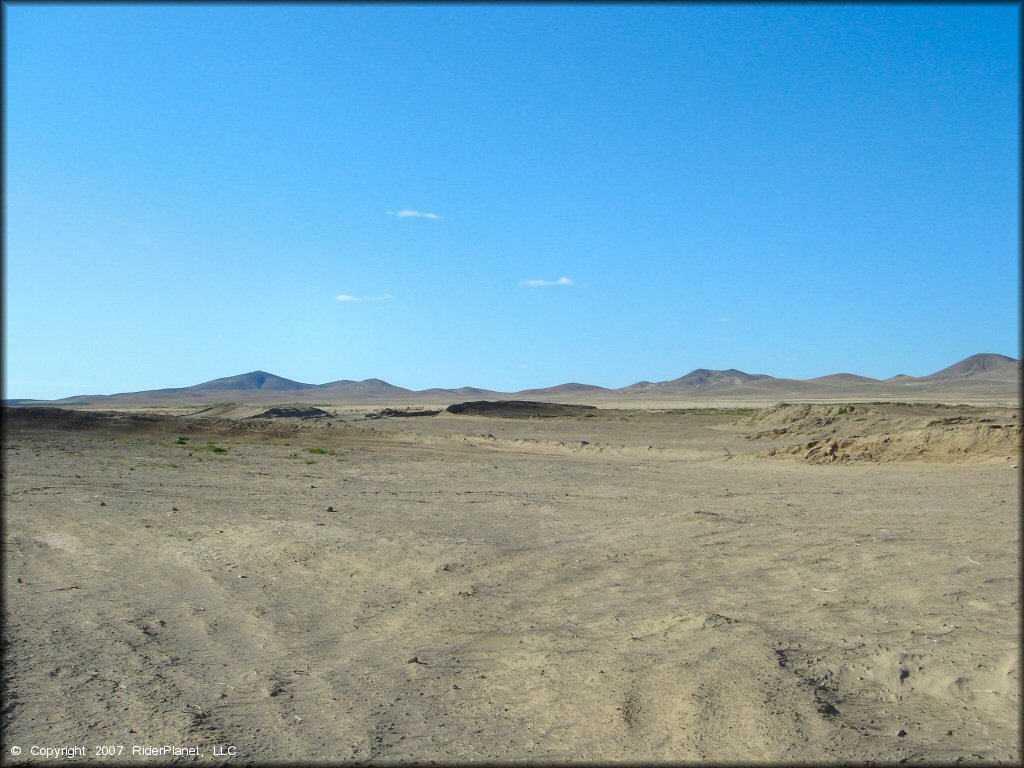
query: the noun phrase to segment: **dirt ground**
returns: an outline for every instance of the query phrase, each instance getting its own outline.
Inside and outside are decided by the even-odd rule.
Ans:
[[[1020,761],[1019,413],[1016,409],[853,404],[766,409],[598,410],[571,416],[520,418],[452,415],[369,419],[357,409],[336,409],[330,418],[247,419],[245,408],[190,415],[104,414],[8,409],[4,429],[4,663],[3,755],[40,762],[36,748],[84,747],[92,760],[99,745],[121,747],[120,761],[134,761],[132,747],[198,748],[203,757],[175,756],[177,762],[751,761]]]

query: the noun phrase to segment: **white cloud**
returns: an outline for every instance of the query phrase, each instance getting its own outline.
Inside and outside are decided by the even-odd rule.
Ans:
[[[407,209],[403,209],[398,211],[387,211],[387,215],[392,215],[401,218],[415,217],[416,218],[424,218],[432,220],[441,220],[443,217],[433,213]]]
[[[394,297],[390,294],[386,293],[379,296],[365,297],[359,297],[346,294],[341,294],[335,297],[337,301],[345,302],[368,301],[376,301],[392,299]]]
[[[565,285],[572,285],[572,280],[567,277],[561,277],[556,280],[548,280],[534,279],[522,281],[518,284],[522,286],[533,287],[539,287]]]

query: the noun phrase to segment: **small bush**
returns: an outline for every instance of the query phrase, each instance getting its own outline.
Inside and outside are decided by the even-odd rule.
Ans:
[[[187,446],[189,451],[208,451],[214,453],[226,453],[228,449],[215,445],[212,441],[208,441],[206,445],[198,446],[199,445]]]

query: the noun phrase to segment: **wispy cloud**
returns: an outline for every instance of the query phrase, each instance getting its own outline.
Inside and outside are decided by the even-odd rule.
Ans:
[[[385,213],[401,218],[424,218],[432,220],[440,220],[444,218],[434,213],[408,209],[403,209],[398,211],[388,211]]]
[[[346,294],[341,294],[335,297],[337,301],[344,302],[373,301],[389,300],[393,298],[392,294],[386,293],[379,296],[359,297]]]
[[[529,287],[542,287],[549,286],[572,285],[572,280],[567,277],[561,277],[556,280],[550,280],[534,279],[522,281],[518,285]]]

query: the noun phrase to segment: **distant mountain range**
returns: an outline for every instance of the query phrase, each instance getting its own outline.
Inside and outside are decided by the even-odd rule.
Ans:
[[[185,402],[249,402],[253,403],[408,400],[445,401],[516,396],[547,399],[587,398],[686,399],[703,397],[765,399],[784,398],[874,397],[953,396],[963,393],[1008,398],[1018,394],[1021,377],[1021,361],[999,354],[986,353],[974,355],[932,374],[918,378],[902,374],[883,380],[846,373],[838,373],[807,380],[778,378],[763,374],[750,374],[735,369],[721,370],[698,369],[678,378],[660,382],[641,381],[615,390],[577,382],[510,393],[470,387],[409,390],[378,379],[340,380],[318,385],[299,382],[261,371],[222,378],[187,387],[105,395],[82,395],[51,401],[21,399],[4,401],[5,405],[53,404],[74,406],[117,405],[167,405]]]

